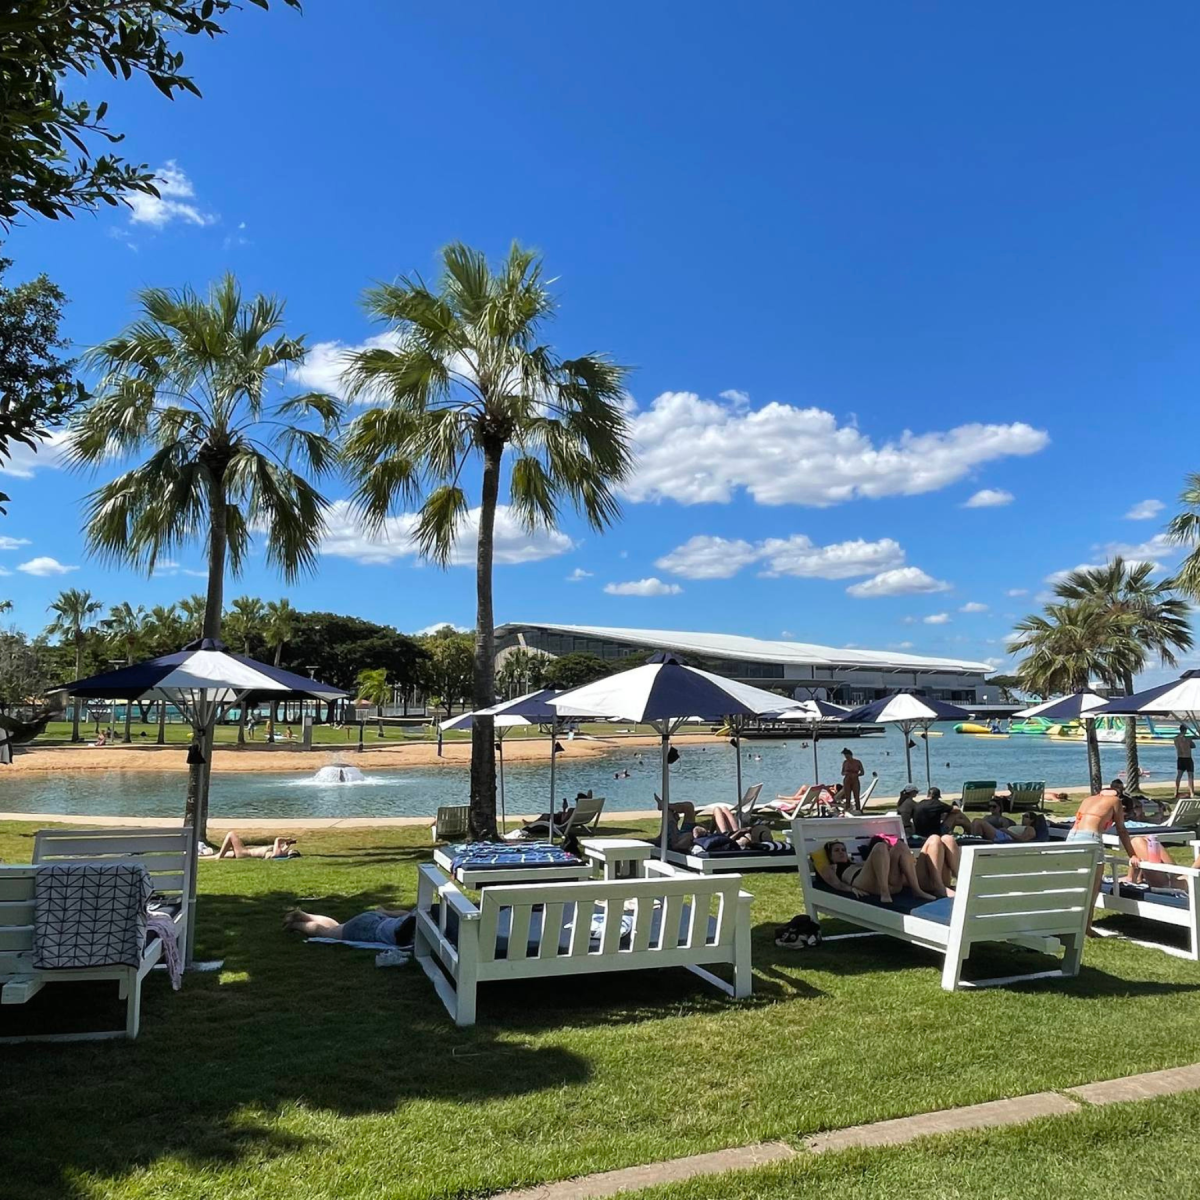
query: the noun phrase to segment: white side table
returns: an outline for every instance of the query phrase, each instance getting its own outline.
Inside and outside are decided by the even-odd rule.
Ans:
[[[643,865],[655,848],[648,842],[630,839],[608,838],[584,838],[579,841],[580,849],[587,859],[599,868],[605,881],[643,877],[644,873]]]

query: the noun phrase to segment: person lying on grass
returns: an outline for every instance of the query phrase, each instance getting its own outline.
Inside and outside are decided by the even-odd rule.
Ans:
[[[416,918],[412,910],[392,910],[379,908],[355,915],[343,924],[329,916],[307,913],[298,909],[289,911],[284,918],[283,927],[285,931],[300,933],[307,937],[322,937],[356,942],[379,943],[407,946],[414,942]]]
[[[973,835],[995,844],[1023,842],[1049,841],[1049,834],[1045,819],[1040,813],[1026,812],[1022,814],[1022,825],[1005,828],[997,828],[987,819],[977,819],[972,822],[971,831]]]
[[[930,865],[921,869],[926,881],[939,888],[937,893],[922,888],[916,860],[906,843],[901,840],[880,837],[872,840],[860,862],[852,858],[844,842],[832,841],[825,844],[825,854],[828,864],[819,868],[820,877],[831,889],[860,897],[875,896],[884,904],[892,903],[893,893],[907,886],[918,899],[930,901],[947,894],[941,879]]]
[[[732,808],[724,805],[715,805],[712,810],[712,826],[678,817],[672,812],[672,824],[668,834],[670,849],[684,853],[696,848],[708,851],[743,849],[773,849],[784,844],[773,840],[771,828],[765,824],[740,825]]]
[[[286,859],[300,856],[300,852],[294,849],[297,840],[293,838],[277,837],[268,845],[247,847],[236,832],[231,831],[226,834],[216,858],[232,857],[240,859],[245,858],[272,859]]]

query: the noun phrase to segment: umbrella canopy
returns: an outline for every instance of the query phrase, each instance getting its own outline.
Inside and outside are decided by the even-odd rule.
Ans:
[[[1189,670],[1178,679],[1135,694],[1110,701],[1093,715],[1155,715],[1171,716],[1191,720],[1194,726],[1200,722],[1200,670]]]
[[[960,721],[968,719],[971,714],[958,706],[926,696],[917,691],[903,690],[849,711],[842,720],[847,723],[862,724],[897,724],[905,736],[905,750],[908,781],[912,783],[910,735],[913,729],[923,726],[926,730],[935,721]],[[926,738],[927,786],[931,785],[930,752]]]
[[[1107,698],[1085,689],[1067,696],[1052,700],[1021,710],[1014,714],[1018,718],[1040,717],[1052,721],[1070,721],[1100,715],[1095,711],[1102,708],[1108,703]]]
[[[561,716],[615,717],[629,722],[650,724],[660,734],[662,747],[662,816],[661,851],[665,862],[670,824],[669,778],[670,736],[690,718],[712,721],[769,714],[781,710],[781,696],[684,665],[671,655],[659,654],[643,665],[565,692],[549,702]]]
[[[820,783],[817,737],[817,728],[823,724],[831,724],[843,720],[850,711],[849,708],[819,699],[813,698],[799,702],[798,706],[777,714],[777,720],[798,723],[810,726],[813,749],[814,773],[813,783]]]
[[[207,825],[208,768],[211,762],[211,730],[220,713],[237,704],[253,703],[256,698],[334,700],[348,695],[342,689],[228,652],[220,640],[198,639],[181,651],[73,682],[64,689],[69,695],[109,699],[140,700],[164,700],[176,705],[192,724],[200,750],[201,773],[194,811],[195,830],[191,850],[191,913],[194,919],[197,876],[196,866],[197,844]],[[194,946],[193,929],[189,926],[187,945]]]
[[[503,753],[503,736],[510,729],[518,726],[551,725],[551,815],[553,810],[556,725],[560,719],[556,710],[548,705],[548,700],[559,694],[553,689],[541,689],[490,707],[462,714],[442,722],[438,726],[440,732],[471,729],[476,716],[492,716],[499,750],[499,784],[502,826],[506,823]],[[549,836],[553,839],[553,819]]]

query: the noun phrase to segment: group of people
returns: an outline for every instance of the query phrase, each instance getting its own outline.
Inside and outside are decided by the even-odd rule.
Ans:
[[[741,822],[732,808],[726,805],[713,805],[702,818],[691,801],[669,803],[668,845],[670,849],[684,854],[698,849],[707,853],[740,849],[770,850],[782,848],[785,844],[775,840],[770,826],[760,822]],[[655,800],[660,812],[662,807],[662,799],[656,793]]]

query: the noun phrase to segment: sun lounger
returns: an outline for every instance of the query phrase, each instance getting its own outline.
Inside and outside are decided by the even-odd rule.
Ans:
[[[797,860],[790,842],[776,849],[745,849],[708,851],[695,846],[687,851],[668,850],[666,862],[703,875],[725,872],[743,872],[767,870],[791,869],[796,866]],[[661,852],[657,843],[653,855],[657,858]]]
[[[764,785],[759,783],[749,786],[743,795],[740,806],[741,817],[744,822],[754,814]],[[718,805],[712,803],[696,810],[698,816],[709,817]]]
[[[997,786],[997,781],[968,781],[963,784],[959,807],[964,811],[987,811],[991,802],[995,797]]]
[[[435,866],[419,867],[415,955],[457,1025],[474,1025],[478,984],[493,981],[588,975],[599,972],[684,967],[737,999],[751,993],[750,895],[740,889],[740,876],[704,878],[649,860],[645,878],[541,884],[497,885],[484,890],[478,907]],[[730,985],[704,968],[717,963],[733,964],[734,982]]]
[[[1028,811],[1044,811],[1045,784],[1043,780],[1033,782],[1010,782],[1008,786],[1010,795],[1007,804],[1007,811],[1018,813]]]
[[[115,861],[102,864],[91,862],[50,865],[0,865],[0,1005],[25,1004],[48,983],[115,981],[126,1007],[124,1028],[82,1033],[43,1033],[0,1038],[0,1042],[93,1040],[138,1037],[142,981],[163,955],[163,941],[146,933],[146,904],[153,888],[144,865]]]
[[[469,834],[469,814],[470,810],[468,805],[438,806],[435,820],[431,827],[431,837],[434,842],[449,841],[466,838]]]
[[[852,853],[875,835],[903,838],[905,832],[899,815],[794,821],[792,840],[799,858],[799,870],[806,912],[813,918],[833,917],[930,949],[944,956],[942,987],[947,991],[1077,975],[1080,968],[1091,892],[1099,853],[1094,845],[1040,843],[964,846],[955,897],[919,903],[900,892],[890,905],[832,890],[819,879],[810,856],[832,840],[844,841]],[[975,943],[1007,942],[1048,954],[1065,949],[1060,969],[974,981],[962,981],[962,969]]]
[[[113,828],[99,829],[42,829],[35,833],[33,864],[86,861],[142,863],[148,871],[154,888],[156,906],[170,914],[176,931],[180,957],[184,964],[188,962],[187,936],[191,887],[189,848],[192,831],[189,827]]]
[[[1195,836],[1196,830],[1191,826],[1129,820],[1124,823],[1130,836],[1153,836],[1165,844],[1184,844]],[[1047,821],[1047,827],[1051,839],[1058,841],[1065,841],[1075,823],[1067,817]],[[1103,834],[1103,844],[1111,849],[1121,847],[1120,838],[1113,828]]]
[[[554,837],[561,839],[572,833],[579,835],[595,835],[605,802],[605,797],[578,797],[564,818],[561,813],[554,814]],[[544,837],[549,835],[548,823],[543,819],[530,822],[505,836],[513,841],[526,836]]]
[[[1148,921],[1184,928],[1189,936],[1186,951],[1154,942],[1136,941],[1138,945],[1159,949],[1167,953],[1195,961],[1200,959],[1200,910],[1198,906],[1200,871],[1190,866],[1167,864],[1147,864],[1144,871],[1166,877],[1172,881],[1165,886],[1133,885],[1119,881],[1118,873],[1128,869],[1126,859],[1108,856],[1105,860],[1107,874],[1096,900],[1097,909],[1135,916]]]
[[[1194,798],[1182,798],[1177,800],[1167,820],[1168,825],[1190,828],[1194,830],[1200,828],[1200,799]]]

